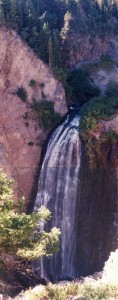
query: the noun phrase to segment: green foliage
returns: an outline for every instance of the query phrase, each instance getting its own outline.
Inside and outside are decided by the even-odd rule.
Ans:
[[[33,88],[37,87],[36,86],[36,80],[32,79],[31,79],[29,83],[29,86]]]
[[[117,141],[118,139],[118,134],[112,130],[109,130],[107,133],[108,140],[109,139],[113,141]]]
[[[63,63],[66,65],[67,60],[66,53],[67,48],[65,46],[68,39],[68,34],[73,31],[78,33],[90,35],[91,42],[95,35],[99,35],[102,39],[107,33],[115,31],[113,32],[118,33],[118,5],[116,0],[111,1],[101,0],[103,1],[97,0],[96,1],[90,0],[49,0],[51,1],[43,0],[29,0],[25,1],[7,0],[2,0],[0,6],[0,25],[6,24],[7,27],[15,29],[28,44],[36,53],[39,57],[45,61],[45,62],[50,63],[50,58],[54,61],[54,66],[62,66]],[[66,56],[66,61],[63,61],[62,57]],[[62,54],[62,47],[64,52],[62,56]],[[63,62],[61,64],[61,59]]]
[[[56,79],[62,82],[64,86],[66,85],[67,75],[67,70],[65,68],[61,67],[55,66],[53,69]]]
[[[93,99],[84,105],[81,109],[80,129],[80,133],[84,141],[85,141],[86,151],[88,155],[89,159],[89,164],[91,168],[95,168],[96,167],[95,150],[95,139],[89,133],[90,130],[95,128],[99,120],[102,119],[108,120],[114,116],[118,108],[118,98],[117,98],[98,97]],[[97,148],[98,146],[100,147],[101,143],[105,142],[107,139],[111,139],[112,141],[116,140],[116,134],[114,140],[114,134],[110,132],[107,134],[102,134],[104,135],[99,138],[99,145],[97,144]]]
[[[98,62],[94,63],[89,63],[85,65],[83,66],[85,67],[83,67],[85,71],[89,72],[90,74],[92,73],[96,74],[95,73],[101,70],[106,70],[104,71],[110,72],[114,69],[115,65],[115,62],[108,56],[103,56]]]
[[[6,263],[2,258],[7,254],[15,255],[22,258],[30,260],[39,258],[43,255],[50,256],[53,252],[58,250],[59,243],[59,239],[60,231],[56,228],[52,228],[51,232],[40,231],[40,221],[45,222],[50,219],[51,215],[48,209],[41,206],[37,212],[34,212],[29,215],[23,213],[22,214],[20,210],[23,205],[24,201],[22,198],[19,203],[15,204],[13,200],[13,191],[12,189],[13,185],[13,181],[8,179],[4,173],[0,169],[0,261]]]
[[[65,66],[63,66],[64,62],[62,55],[62,48],[60,34],[59,30],[53,30],[51,39],[52,41],[52,55],[53,65],[52,63],[53,68],[57,68],[55,67],[61,68]]]
[[[32,104],[32,108],[36,113],[36,115],[40,118],[42,125],[45,131],[46,130],[50,130],[60,122],[61,118],[59,114],[57,113],[55,113],[54,108],[54,104],[52,102],[45,100],[43,100],[39,102],[34,99],[33,103]]]
[[[69,73],[68,77],[67,82],[71,89],[71,99],[72,101],[80,104],[81,105],[82,105],[92,98],[96,96],[99,96],[100,91],[99,90],[96,86],[94,86],[90,80],[89,74],[85,71],[81,69],[77,69],[79,70],[75,70]]]
[[[27,94],[26,90],[22,87],[18,88],[18,89],[16,93],[16,94],[24,103],[27,99]]]
[[[106,93],[105,91],[107,97],[118,97],[118,82],[116,81],[112,81],[114,80],[110,81],[109,80],[109,84],[108,82],[106,89]]]
[[[89,130],[93,129],[96,125],[98,120],[104,118],[104,119],[108,119],[111,116],[113,116],[118,108],[118,98],[99,97],[93,99],[84,105],[81,109],[81,113],[80,128],[81,132],[84,132],[85,130]]]
[[[41,25],[40,35],[38,47],[38,50],[40,58],[47,63],[49,63],[49,46],[50,32],[48,24],[49,23],[45,23],[45,22],[41,24],[42,26]],[[34,41],[33,41],[31,46],[33,47]]]

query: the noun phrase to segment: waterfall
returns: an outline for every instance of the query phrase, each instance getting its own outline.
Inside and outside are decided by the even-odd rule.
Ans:
[[[48,225],[48,228],[55,226],[61,230],[61,242],[60,249],[59,253],[54,254],[51,259],[47,258],[43,258],[41,261],[41,272],[42,276],[52,278],[54,279],[65,278],[76,276],[76,261],[75,257],[76,249],[76,223],[78,199],[79,173],[80,166],[81,150],[81,144],[79,136],[79,116],[76,114],[71,114],[66,117],[64,122],[55,130],[49,140],[46,152],[42,166],[39,179],[38,191],[35,203],[35,211],[42,205],[46,206],[50,210],[52,214],[52,218]],[[39,267],[40,263],[36,261],[35,268]]]

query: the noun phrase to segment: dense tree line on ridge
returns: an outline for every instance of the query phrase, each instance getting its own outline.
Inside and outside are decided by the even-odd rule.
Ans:
[[[59,66],[65,62],[66,58],[64,55],[60,58],[62,46],[66,41],[68,32],[73,30],[81,33],[82,34],[90,34],[92,39],[97,33],[102,37],[108,31],[114,30],[117,34],[118,28],[118,24],[112,20],[118,19],[118,0],[0,0],[0,23],[6,25],[15,29],[28,44],[39,56],[42,59],[49,64],[51,62],[55,66]]]
[[[62,81],[65,88],[68,99],[72,99],[72,101],[82,99],[83,103],[91,99],[91,97],[98,96],[98,89],[94,88],[90,83],[87,74],[85,74],[81,71],[75,75],[75,72],[70,79],[70,74],[68,75],[67,65],[68,57],[69,35],[75,33],[79,33],[82,35],[89,35],[91,44],[97,34],[102,38],[106,35],[111,33],[118,34],[118,0],[0,0],[0,25],[4,25],[17,31],[21,37],[34,51],[44,62],[48,63],[53,70],[58,79]],[[79,86],[76,94],[76,87],[79,80],[81,88]]]

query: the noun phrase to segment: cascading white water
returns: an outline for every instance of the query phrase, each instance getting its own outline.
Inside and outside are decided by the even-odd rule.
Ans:
[[[79,174],[81,153],[81,144],[79,136],[79,119],[78,115],[68,115],[66,119],[54,132],[49,140],[47,149],[43,163],[40,175],[39,182],[38,191],[34,209],[37,210],[39,206],[43,205],[49,208],[52,213],[51,227],[55,226],[61,229],[61,244],[59,253],[55,254],[50,260],[43,258],[41,262],[41,272],[42,276],[49,276],[56,279],[60,278],[64,278],[70,276],[75,276],[76,263],[75,259],[76,245],[76,211],[78,199]],[[38,261],[36,264],[37,268],[39,266]]]

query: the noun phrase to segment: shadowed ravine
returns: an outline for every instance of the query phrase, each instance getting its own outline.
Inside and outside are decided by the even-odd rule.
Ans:
[[[78,201],[78,197],[79,174],[81,154],[81,144],[79,136],[79,119],[78,115],[69,114],[66,119],[54,132],[49,140],[47,149],[40,174],[38,190],[37,196],[35,204],[35,209],[36,211],[41,204],[49,208],[52,213],[52,218],[50,224],[47,226],[55,226],[61,229],[61,247],[60,252],[54,255],[50,260],[46,258],[41,260],[41,273],[43,277],[48,277],[54,280],[59,278],[76,277],[76,264],[75,260],[76,246],[76,211],[76,205]],[[39,262],[36,262],[36,268],[39,268],[40,264]]]

